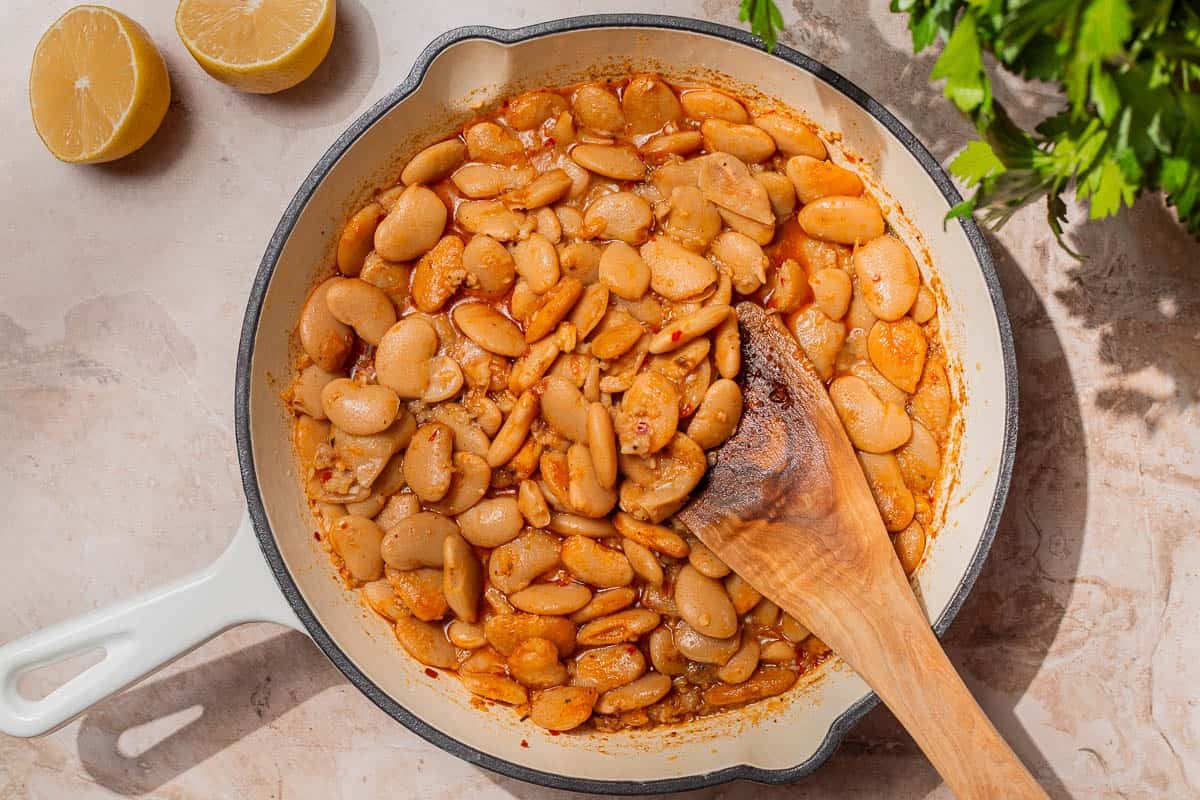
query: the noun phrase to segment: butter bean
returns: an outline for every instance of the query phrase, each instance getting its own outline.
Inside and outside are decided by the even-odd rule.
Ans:
[[[637,598],[637,590],[627,587],[620,587],[596,592],[591,601],[581,610],[571,615],[571,621],[579,624],[583,624],[612,614],[631,605]]]
[[[421,257],[413,271],[411,289],[412,300],[419,310],[429,313],[439,311],[466,279],[467,273],[463,260],[465,248],[461,238],[452,235],[444,237]]]
[[[578,144],[571,149],[570,156],[577,164],[594,173],[610,179],[624,181],[640,181],[645,177],[646,167],[637,151],[631,147],[620,145]]]
[[[850,245],[866,243],[883,235],[885,228],[884,221],[876,205],[867,198],[832,195],[822,197],[807,204],[796,215],[801,226],[808,235],[826,241]]]
[[[647,668],[646,660],[639,648],[622,645],[609,645],[584,651],[575,657],[574,685],[591,687],[603,693],[634,681],[645,673]]]
[[[401,174],[401,182],[407,186],[418,184],[433,184],[451,174],[466,159],[467,151],[465,143],[456,138],[434,144],[421,151],[408,162]]]
[[[663,225],[664,231],[691,250],[704,251],[721,230],[722,220],[717,206],[703,195],[700,189],[693,185],[682,185],[672,189],[668,197],[669,211]]]
[[[728,95],[717,91],[696,89],[685,91],[680,99],[686,117],[699,120],[717,119],[735,123],[746,123],[750,121],[750,116],[740,101]]]
[[[592,591],[585,586],[575,583],[560,585],[556,583],[535,583],[510,595],[509,600],[519,610],[535,614],[564,616],[569,615],[583,608],[592,599]]]
[[[637,519],[628,513],[621,511],[614,516],[613,523],[616,529],[622,535],[652,550],[674,558],[686,558],[690,548],[683,538],[669,528]]]
[[[703,574],[689,563],[680,572],[675,581],[674,594],[675,601],[684,620],[699,633],[715,638],[726,638],[736,634],[738,627],[737,615],[722,584],[713,578]],[[693,547],[693,555],[698,549]]]
[[[443,590],[443,570],[427,567],[403,571],[392,569],[387,570],[389,582],[398,597],[416,619],[428,622],[440,620],[444,617],[449,609]]]
[[[434,422],[420,426],[414,435],[406,453],[404,465],[405,479],[414,492],[425,502],[435,502],[442,499],[448,492],[453,475],[453,431],[444,423]]]
[[[777,113],[770,113],[754,118],[754,124],[766,131],[773,138],[780,153],[788,158],[799,155],[804,155],[820,159],[826,158],[827,152],[822,140],[806,125],[790,117]]]
[[[518,357],[525,353],[527,346],[522,331],[514,322],[486,303],[464,303],[455,307],[452,316],[457,327],[472,341],[484,349],[495,354],[510,357]]]
[[[732,380],[740,373],[741,360],[740,334],[735,312],[717,327],[713,339],[713,361],[722,377]]]
[[[405,650],[419,662],[428,666],[450,669],[457,667],[457,655],[454,647],[447,639],[441,627],[409,616],[395,621],[394,630],[397,639]]]
[[[539,404],[538,396],[531,391],[525,391],[518,397],[515,407],[493,439],[486,460],[492,468],[500,467],[507,463],[516,455],[528,436],[531,424],[538,414]]]
[[[753,177],[766,189],[771,206],[776,216],[777,220],[782,221],[791,216],[795,210],[796,198],[794,187],[786,175],[770,170],[754,173]]]
[[[342,517],[335,522],[330,531],[330,535],[334,549],[342,558],[348,572],[357,581],[374,581],[383,575],[383,560],[380,554],[380,547],[384,534],[374,522],[364,517],[348,515]]]
[[[912,424],[912,435],[908,442],[898,449],[896,453],[905,482],[912,489],[918,491],[926,491],[935,483],[940,467],[940,454],[937,441],[923,424],[914,420]]]
[[[342,279],[332,278],[318,285],[309,296],[302,309],[297,327],[303,349],[317,365],[328,372],[337,372],[349,356],[354,340],[352,328],[336,319],[327,306],[327,292]]]
[[[589,719],[598,697],[597,690],[585,687],[561,686],[543,691],[536,695],[530,707],[530,720],[542,727],[554,731],[566,731],[574,729]]]
[[[532,527],[539,528],[547,527],[550,523],[551,515],[545,499],[538,484],[534,481],[526,479],[521,481],[518,488],[517,504],[520,512],[526,523]]]
[[[561,556],[563,564],[571,574],[584,583],[600,588],[608,588],[627,585],[633,580],[633,570],[624,554],[583,536],[571,536],[563,543]]]
[[[760,646],[757,640],[749,636],[743,636],[741,645],[737,652],[723,665],[716,672],[717,677],[722,681],[728,684],[737,684],[748,680],[758,666],[760,654]]]
[[[642,156],[645,160],[653,164],[661,164],[671,157],[688,155],[700,149],[703,145],[703,139],[699,131],[686,130],[678,132],[659,134],[646,141],[639,149]]]
[[[528,702],[528,694],[526,689],[519,683],[509,678],[496,675],[486,674],[462,673],[460,677],[465,687],[474,694],[499,702],[511,705],[520,705]]]
[[[441,238],[447,219],[447,210],[441,199],[431,190],[421,185],[410,185],[404,190],[388,214],[379,224],[374,233],[374,249],[385,259],[396,262],[412,260],[430,250]]]
[[[537,176],[537,172],[531,166],[508,167],[490,164],[468,164],[458,169],[451,177],[451,181],[463,196],[473,199],[493,198],[503,193],[526,186]]]
[[[911,315],[916,322],[920,324],[924,324],[934,317],[937,311],[937,302],[932,292],[926,286],[921,286],[918,291],[917,298],[910,311]]]
[[[877,506],[887,529],[893,532],[904,530],[912,521],[915,514],[915,503],[912,493],[904,483],[903,476],[896,456],[890,453],[878,454],[858,452],[858,458],[862,466]]]
[[[446,629],[446,634],[448,638],[455,646],[465,650],[471,650],[476,651],[487,646],[487,641],[481,624],[465,622],[461,619],[456,619],[449,624]],[[463,664],[459,664],[459,669],[463,672],[467,672]]]
[[[450,534],[443,541],[444,578],[442,590],[449,607],[459,619],[474,623],[478,618],[478,606],[483,590],[483,581],[482,568],[471,547],[460,534]]]
[[[894,323],[881,319],[872,326],[867,339],[867,350],[872,364],[882,375],[899,388],[909,393],[915,392],[923,372],[928,346],[924,333],[919,325],[910,318],[905,317]]]
[[[677,651],[691,661],[706,664],[725,665],[741,647],[740,637],[734,635],[727,638],[714,638],[698,632],[682,619],[675,624],[673,640]]]
[[[436,330],[426,319],[419,317],[408,317],[396,323],[384,334],[375,355],[376,377],[380,384],[389,388],[402,398],[413,399],[421,397],[429,384],[429,363],[437,351],[438,337]]]
[[[439,501],[430,503],[430,508],[444,514],[452,516],[464,512],[478,503],[488,489],[492,473],[483,457],[470,453],[460,452],[453,455],[453,471],[449,487],[445,494]],[[406,464],[411,459],[411,455],[406,460]]]
[[[336,254],[336,260],[339,272],[347,277],[357,277],[361,271],[366,256],[373,248],[373,239],[376,228],[386,214],[382,206],[376,202],[371,202],[355,213],[346,223],[339,236]]]
[[[621,191],[608,194],[598,198],[589,204],[584,215],[584,227],[586,232],[601,239],[620,240],[633,245],[640,245],[646,241],[654,221],[650,205],[646,200],[632,192]]]
[[[787,319],[787,326],[800,344],[818,374],[824,381],[832,377],[837,356],[846,338],[846,327],[844,323],[830,319],[817,305],[812,304]]]
[[[832,320],[840,320],[846,315],[852,295],[852,283],[848,274],[843,270],[835,267],[819,270],[808,280],[813,293],[815,304]]]
[[[678,318],[669,323],[650,339],[649,352],[653,354],[660,354],[675,351],[711,331],[727,319],[733,311],[728,305],[704,306],[696,311]]]
[[[594,539],[601,539],[616,536],[616,530],[610,521],[600,518],[592,518],[570,513],[554,513],[549,524],[550,529],[564,536],[582,536]]]
[[[456,212],[456,217],[458,224],[471,233],[487,235],[499,241],[512,241],[518,239],[527,222],[525,215],[509,208],[497,200],[466,200],[459,205]]]
[[[513,540],[494,549],[488,560],[489,577],[492,585],[509,595],[527,587],[539,576],[554,568],[560,561],[560,544],[556,536],[535,531],[527,531]]]
[[[708,119],[703,122],[700,129],[707,149],[713,152],[729,153],[744,162],[757,163],[767,160],[776,150],[775,141],[767,132],[753,125],[734,123],[719,119]]]
[[[340,377],[337,373],[327,372],[316,364],[311,364],[303,369],[292,383],[290,393],[290,406],[316,420],[325,420],[326,416],[321,404],[321,392],[328,383]]]
[[[566,618],[557,616],[545,616],[522,613],[495,614],[484,622],[485,635],[492,646],[503,655],[511,656],[523,642],[533,639],[544,639],[554,644],[560,657],[567,657],[575,651],[576,626]]]
[[[941,436],[949,424],[952,405],[949,379],[943,367],[937,362],[927,361],[923,376],[911,401],[912,416],[919,421],[932,433]]]
[[[516,245],[513,254],[517,273],[527,282],[530,289],[538,295],[544,293],[557,284],[560,278],[560,264],[557,250],[549,240],[539,234],[535,233]]]
[[[615,421],[615,430],[619,438],[622,453],[644,455],[649,455],[662,449],[670,443],[678,425],[678,392],[674,384],[659,373],[651,371],[639,374],[623,396]]]
[[[379,288],[356,278],[346,278],[334,283],[327,289],[326,302],[330,312],[338,321],[351,326],[360,337],[369,344],[378,345],[383,335],[396,321],[396,312],[388,296]]]
[[[473,125],[466,130],[464,136],[470,158],[475,161],[506,164],[515,163],[524,157],[524,148],[519,138],[510,130],[492,122],[481,122]]]
[[[544,172],[526,185],[507,192],[501,198],[502,202],[510,208],[526,210],[540,209],[559,200],[568,194],[575,184],[575,180],[565,169],[556,168]]]
[[[514,540],[521,532],[522,518],[514,498],[507,496],[500,496],[480,501],[456,517],[456,521],[464,538],[473,545],[486,548],[497,548]]]
[[[658,559],[650,549],[627,537],[622,540],[622,551],[630,563],[636,575],[650,585],[662,587],[665,575]]]
[[[641,636],[656,628],[661,620],[660,614],[646,609],[636,608],[617,612],[591,621],[583,625],[579,630],[576,637],[579,644],[586,646],[613,644],[624,642],[636,642]]]
[[[748,581],[736,573],[730,573],[723,582],[737,613],[741,615],[745,614],[755,607],[763,597]]]
[[[532,638],[520,643],[509,656],[507,660],[509,671],[518,682],[532,689],[545,689],[566,684],[570,677],[567,668],[559,662],[558,650],[552,641],[539,638]]]
[[[651,287],[661,295],[671,300],[680,301],[695,297],[711,287],[717,281],[717,273],[713,264],[707,259],[664,237],[656,237],[641,247],[640,254],[651,271]]]
[[[598,518],[607,514],[617,502],[617,495],[614,489],[601,484],[596,473],[591,452],[587,445],[577,443],[570,446],[567,456],[570,479],[568,499],[572,509],[583,516]]]
[[[852,443],[860,450],[871,453],[886,453],[904,444],[911,437],[912,423],[903,408],[895,404],[882,401],[861,378],[848,374],[834,380],[829,389],[830,398]]]
[[[567,101],[560,95],[546,90],[537,90],[520,94],[508,101],[505,111],[505,116],[509,123],[518,131],[534,130],[550,119],[567,110]]]
[[[387,530],[381,545],[381,554],[388,567],[399,570],[409,570],[421,567],[442,567],[444,563],[443,541],[448,536],[459,531],[453,520],[434,512],[422,511],[401,520]]]
[[[827,160],[801,155],[790,158],[786,166],[786,173],[794,188],[796,195],[803,205],[828,196],[842,196],[857,197],[863,193],[864,187],[861,179],[854,173]]]
[[[586,287],[582,295],[567,320],[575,327],[577,339],[586,338],[596,327],[606,314],[609,304],[610,290],[600,282]]]
[[[697,184],[704,197],[719,207],[763,226],[769,226],[773,229],[775,217],[766,188],[753,177],[744,163],[732,154],[717,152],[701,157]]]
[[[735,431],[740,420],[742,409],[742,393],[739,386],[731,380],[721,379],[711,384],[687,429],[687,435],[703,449],[708,450],[723,444]]]
[[[683,116],[683,110],[678,98],[670,87],[655,74],[642,74],[633,77],[625,87],[622,97],[622,109],[631,134],[649,133],[660,130],[668,123],[679,121]]]
[[[399,398],[390,388],[378,385],[361,385],[350,379],[338,378],[326,384],[321,393],[321,405],[331,422],[340,429],[354,435],[369,435],[381,432],[390,426],[399,412]]]
[[[926,536],[924,528],[921,523],[914,520],[905,528],[895,535],[893,542],[897,556],[906,575],[911,576],[920,564],[926,547]]]
[[[865,303],[874,315],[880,319],[888,321],[898,320],[906,314],[915,302],[920,288],[920,274],[917,265],[908,248],[898,239],[892,236],[880,236],[867,242],[854,253],[853,260],[854,268]]]
[[[571,310],[579,299],[583,291],[583,284],[579,279],[572,277],[563,277],[541,297],[525,320],[525,329],[524,333],[526,342],[533,343],[549,335]]]
[[[614,135],[622,131],[625,126],[625,119],[620,102],[614,93],[602,86],[594,84],[588,84],[576,90],[573,100],[573,110],[580,125],[601,134]]]
[[[383,579],[378,579],[362,585],[362,596],[369,607],[378,614],[388,620],[393,621],[410,615],[408,608],[397,598],[388,581]]]

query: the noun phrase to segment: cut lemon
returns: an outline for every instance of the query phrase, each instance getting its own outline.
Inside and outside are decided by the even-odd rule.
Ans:
[[[134,21],[111,9],[99,6],[78,6],[67,11],[43,35],[36,48],[30,73],[29,94],[35,129],[50,152],[61,160],[74,163],[94,163],[114,160],[137,150],[156,132],[167,110],[171,92],[165,62],[146,31]]]
[[[176,12],[176,28],[182,41],[205,71],[215,78],[239,90],[257,93],[275,93],[291,87],[307,78],[325,58],[333,39],[336,10],[335,0],[181,0]]]

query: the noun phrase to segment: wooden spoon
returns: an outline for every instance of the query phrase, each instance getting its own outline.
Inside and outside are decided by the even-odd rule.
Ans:
[[[738,431],[720,448],[706,483],[679,515],[689,528],[730,567],[808,628],[861,675],[905,727],[959,798],[1046,798],[1045,794],[983,713],[940,646],[903,573],[857,458],[823,385],[796,342],[778,319],[752,302],[738,304],[742,343],[745,409]]]

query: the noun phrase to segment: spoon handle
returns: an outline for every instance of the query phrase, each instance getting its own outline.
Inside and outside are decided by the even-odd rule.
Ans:
[[[827,584],[822,591],[804,592],[804,599],[779,598],[781,607],[796,616],[858,672],[902,723],[958,798],[969,800],[999,798],[1044,798],[1048,797],[990,722],[943,651],[890,548],[871,547],[874,569],[866,570],[870,582],[851,594]]]

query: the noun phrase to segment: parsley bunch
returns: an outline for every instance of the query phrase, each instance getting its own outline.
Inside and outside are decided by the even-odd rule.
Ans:
[[[1087,201],[1091,218],[1104,218],[1131,204],[1142,191],[1163,191],[1190,232],[1200,235],[1200,5],[1194,0],[891,0],[891,10],[908,13],[915,53],[943,38],[946,44],[930,75],[945,80],[944,95],[971,119],[980,135],[951,162],[951,171],[975,190],[972,196],[952,210],[952,216],[978,212],[984,221],[998,229],[1019,209],[1045,197],[1048,223],[1061,243],[1062,224],[1067,219],[1063,193],[1074,188],[1077,198]],[[994,96],[983,56],[986,51],[1004,68],[1024,78],[1058,83],[1065,94],[1064,107],[1028,132],[1017,126]],[[775,31],[759,28],[758,20],[772,15],[755,8],[772,0],[743,0],[742,8],[764,40]]]

